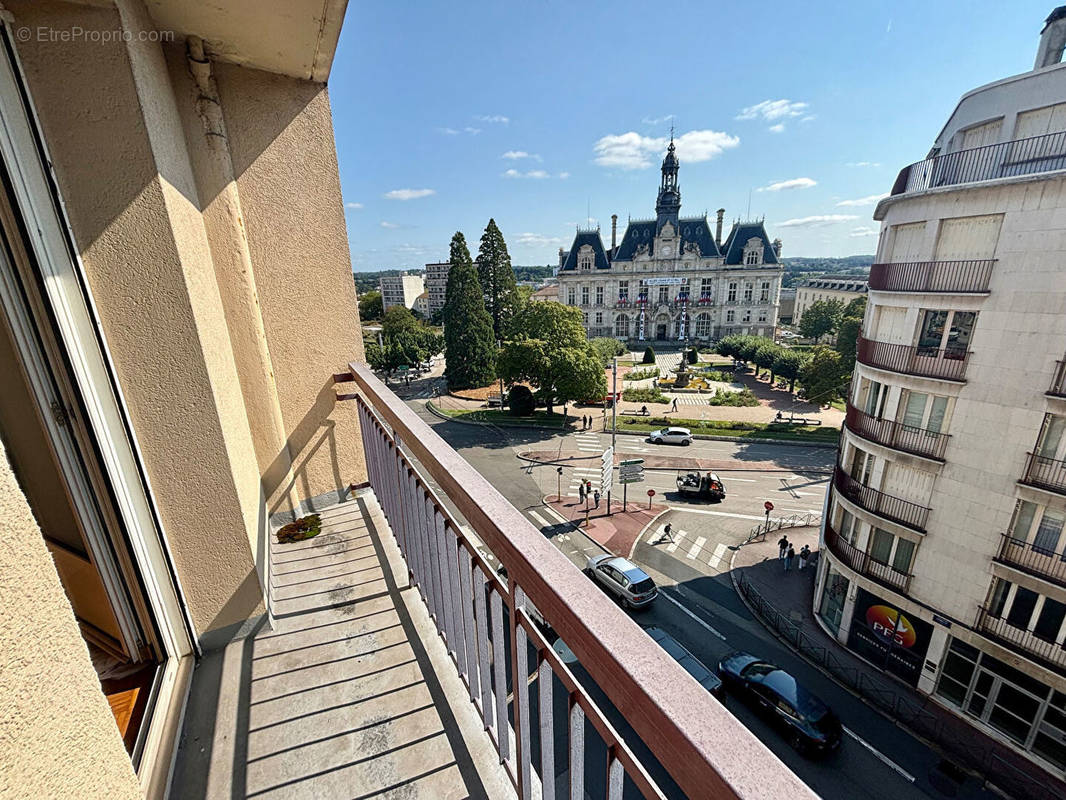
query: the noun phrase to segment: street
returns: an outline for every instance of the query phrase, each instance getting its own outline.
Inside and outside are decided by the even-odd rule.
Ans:
[[[655,446],[636,436],[619,434],[616,445],[624,458],[655,454],[720,461],[739,468],[717,470],[728,494],[722,503],[696,503],[678,498],[675,484],[676,470],[648,470],[645,483],[629,485],[630,502],[647,503],[646,489],[655,489],[654,502],[667,507],[646,533],[632,542],[630,557],[654,578],[662,593],[650,609],[632,615],[642,627],[658,626],[668,632],[711,668],[728,652],[744,649],[785,669],[834,708],[847,733],[839,751],[825,760],[811,760],[795,752],[778,732],[731,696],[726,707],[822,797],[846,799],[943,797],[928,778],[941,760],[936,753],[810,665],[771,635],[749,612],[734,590],[728,574],[732,553],[754,527],[765,520],[764,501],[774,503],[774,518],[821,512],[834,456],[834,449],[698,440],[688,447]],[[561,488],[567,518],[577,521],[584,518],[584,505],[578,502],[578,481],[588,479],[598,488],[599,456],[611,435],[591,432],[560,434],[544,430],[489,427],[443,420],[428,412],[422,399],[411,399],[410,405],[578,566],[583,568],[587,557],[605,550],[542,501]],[[534,463],[517,456],[533,450],[558,452],[564,469],[559,476],[554,463]],[[957,797],[992,797],[970,779],[958,787]],[[782,575],[784,580],[809,581],[813,592],[814,568]],[[672,541],[658,544],[664,523],[672,524]],[[577,467],[571,459],[584,456]]]

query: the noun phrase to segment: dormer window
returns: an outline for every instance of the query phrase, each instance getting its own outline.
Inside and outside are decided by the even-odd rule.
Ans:
[[[749,251],[745,254],[745,265],[758,265],[758,253],[753,250]]]
[[[579,270],[591,270],[593,265],[594,257],[594,252],[592,247],[588,245],[584,245],[579,251],[578,256],[578,266]]]
[[[750,266],[762,264],[763,244],[761,239],[754,237],[745,244],[743,265]]]

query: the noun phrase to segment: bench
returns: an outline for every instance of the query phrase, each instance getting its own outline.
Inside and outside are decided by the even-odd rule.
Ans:
[[[647,411],[631,410],[633,411],[624,410],[620,412],[623,416],[627,415],[636,416],[651,416],[651,412]]]
[[[820,419],[816,418],[809,419],[802,417],[788,416],[790,417],[779,416],[774,419],[774,423],[784,423],[792,425],[811,426],[819,426],[823,423]]]

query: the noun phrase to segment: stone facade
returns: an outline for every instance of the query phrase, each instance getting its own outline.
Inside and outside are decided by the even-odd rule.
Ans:
[[[446,287],[451,264],[447,262],[427,263],[425,267],[425,288],[428,294],[428,314],[432,316],[443,309],[446,296]]]
[[[821,278],[807,281],[797,287],[795,291],[794,308],[792,312],[792,324],[798,325],[805,310],[815,302],[826,300],[835,300],[847,304],[856,299],[866,296],[868,289],[866,280],[855,278]]]
[[[404,273],[397,276],[385,276],[379,279],[379,287],[382,295],[383,311],[394,305],[401,305],[409,309],[413,309],[417,298],[426,291],[423,278],[419,275],[410,275]]]

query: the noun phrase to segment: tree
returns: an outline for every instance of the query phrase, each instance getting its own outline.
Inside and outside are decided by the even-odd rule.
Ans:
[[[510,414],[516,416],[531,416],[535,408],[535,400],[532,391],[525,385],[520,384],[511,388],[507,396],[507,400]]]
[[[599,337],[592,340],[590,343],[599,355],[604,366],[609,365],[614,357],[623,355],[628,351],[623,343],[616,339],[609,337]]]
[[[376,290],[371,290],[361,294],[358,302],[361,321],[365,322],[377,320],[381,318],[383,314],[382,296],[380,291]]]
[[[520,299],[516,287],[516,281],[504,238],[494,220],[490,218],[482,237],[476,262],[478,279],[481,287],[485,308],[493,321],[493,331],[497,341],[501,340],[510,320],[518,310]]]
[[[854,365],[857,351],[857,342],[861,329],[862,319],[855,317],[846,317],[840,324],[834,349],[840,355],[846,371],[850,372]]]
[[[687,351],[687,359],[688,363],[693,365],[698,363],[698,354],[696,349],[693,345],[693,347]]]
[[[449,389],[480,387],[491,383],[496,377],[496,348],[491,319],[485,308],[480,284],[462,232],[456,232],[451,241],[449,259],[451,266],[447,281],[443,316],[445,349],[447,359],[446,376]]]
[[[802,369],[800,377],[803,383],[805,396],[808,401],[817,405],[828,405],[840,395],[846,381],[847,372],[839,354],[828,346],[817,346],[811,352],[810,358]]]
[[[844,305],[840,300],[818,300],[803,311],[799,325],[799,329],[802,336],[816,340],[820,340],[824,336],[836,332],[843,317]]]
[[[755,361],[756,353],[764,338],[749,335],[745,335],[741,339],[738,349],[739,349],[740,359],[746,363]]]
[[[850,301],[845,307],[842,315],[844,319],[851,318],[857,318],[861,321],[865,313],[867,305],[867,297],[864,295]]]
[[[789,391],[794,392],[795,382],[799,376],[806,362],[804,355],[798,351],[786,348],[780,348],[774,360],[773,371],[778,375],[789,380]]]
[[[401,331],[415,328],[419,326],[418,322],[411,311],[402,305],[393,305],[387,310],[382,317],[382,328],[384,336],[395,335]]]
[[[656,360],[655,353],[653,347],[649,345],[645,349],[642,361],[643,364],[654,364]]]
[[[525,381],[537,386],[550,414],[556,401],[598,400],[606,395],[607,388],[602,361],[587,339],[580,310],[554,302],[529,303],[512,320],[499,359],[499,371],[504,380],[511,382]]]
[[[782,348],[767,338],[758,336],[759,340],[756,346],[753,360],[758,368],[766,369],[770,370],[770,383],[772,384],[774,380],[774,373],[773,366],[777,355]]]

